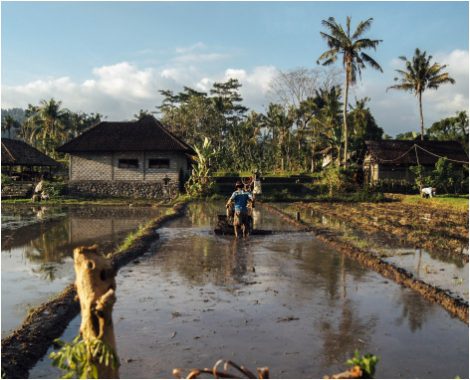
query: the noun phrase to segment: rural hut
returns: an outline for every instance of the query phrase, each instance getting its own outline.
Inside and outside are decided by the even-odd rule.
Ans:
[[[435,164],[440,157],[445,157],[456,166],[468,164],[468,156],[460,142],[454,141],[388,140],[382,140],[380,141],[366,141],[366,154],[363,162],[364,176],[365,180],[369,183],[375,183],[382,180],[399,180],[406,181],[410,183],[414,182],[414,174],[409,170],[410,166],[423,165],[425,172],[430,172],[435,168]]]
[[[137,121],[115,122],[102,122],[58,148],[57,151],[70,154],[69,169],[69,192],[72,194],[94,196],[110,196],[159,199],[178,192],[190,174],[191,166],[191,157],[194,153],[193,149],[166,129],[157,119],[150,115],[144,117]]]
[[[60,164],[48,156],[44,154],[35,148],[22,141],[6,138],[1,138],[1,159],[2,173],[10,176],[13,180],[36,181],[41,175],[50,174],[53,168],[58,168]]]

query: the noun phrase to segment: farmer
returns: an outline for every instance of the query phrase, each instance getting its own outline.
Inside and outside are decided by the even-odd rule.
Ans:
[[[32,200],[33,202],[41,200],[44,189],[44,178],[45,177],[41,176],[39,181],[34,190]]]
[[[235,185],[236,189],[231,196],[226,205],[227,209],[227,215],[235,215],[231,212],[232,204],[233,202],[234,206],[234,212],[237,216],[242,224],[249,225],[248,216],[248,202],[253,202],[253,197],[251,193],[244,190],[244,187],[241,181],[237,181]]]

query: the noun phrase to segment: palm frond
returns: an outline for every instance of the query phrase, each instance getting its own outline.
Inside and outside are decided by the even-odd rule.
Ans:
[[[361,58],[366,62],[373,68],[381,72],[383,72],[383,70],[379,64],[371,57],[365,53],[361,53]]]
[[[372,25],[373,18],[369,18],[369,19],[360,22],[357,27],[352,37],[352,39],[356,39],[369,29],[370,29],[371,23]]]

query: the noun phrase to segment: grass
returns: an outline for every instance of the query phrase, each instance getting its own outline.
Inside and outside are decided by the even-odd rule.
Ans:
[[[469,200],[468,195],[439,195],[435,197],[428,199],[423,198],[418,195],[404,195],[400,197],[401,202],[405,204],[409,204],[421,206],[430,206],[441,209],[446,209],[456,211],[464,212],[468,212],[469,206]]]

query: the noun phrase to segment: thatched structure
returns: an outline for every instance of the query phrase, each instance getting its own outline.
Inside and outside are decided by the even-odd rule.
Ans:
[[[403,180],[411,182],[415,179],[409,168],[411,166],[421,165],[428,171],[432,170],[440,157],[445,157],[455,165],[461,166],[467,164],[469,159],[462,145],[456,141],[436,141],[396,140],[384,140],[380,141],[366,141],[367,150],[364,158],[363,167],[366,181],[372,183],[381,180]]]
[[[16,166],[33,167],[37,166],[44,167],[58,167],[60,164],[48,156],[44,154],[35,148],[22,141],[5,138],[1,138],[1,166]]]

